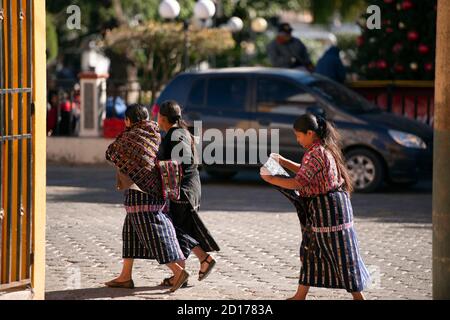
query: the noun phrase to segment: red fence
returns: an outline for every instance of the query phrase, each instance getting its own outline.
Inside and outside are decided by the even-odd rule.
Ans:
[[[408,117],[433,126],[434,116],[434,82],[426,81],[356,81],[347,84],[350,88],[366,97],[367,99],[381,107],[383,110]]]

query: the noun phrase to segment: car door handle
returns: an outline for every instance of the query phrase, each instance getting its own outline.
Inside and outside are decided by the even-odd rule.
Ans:
[[[271,125],[271,121],[269,120],[262,119],[258,119],[258,123],[263,126],[267,126],[267,127]]]

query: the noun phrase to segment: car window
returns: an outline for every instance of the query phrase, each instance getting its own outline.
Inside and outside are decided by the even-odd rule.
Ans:
[[[206,83],[205,79],[201,79],[197,81],[196,81],[193,86],[190,92],[188,100],[188,105],[193,106],[204,106],[205,98],[205,87]]]
[[[352,113],[358,114],[359,113],[378,112],[381,110],[376,105],[370,102],[357,93],[350,90],[343,86],[339,85],[327,80],[316,80],[318,81],[313,81],[307,84],[309,87],[326,100],[340,108]]]
[[[237,77],[221,77],[219,78],[213,78],[209,79],[208,83],[207,100],[207,108],[220,108],[238,110],[245,110],[247,91],[247,80],[243,78]]]
[[[285,114],[298,116],[306,113],[308,107],[312,106],[317,104],[316,98],[293,83],[281,79],[267,78],[261,78],[257,80],[257,108],[258,112]]]
[[[162,92],[160,96],[158,97],[157,101],[158,105],[167,100],[174,100],[181,104],[185,103],[191,82],[188,75],[181,75],[172,80],[165,88]]]

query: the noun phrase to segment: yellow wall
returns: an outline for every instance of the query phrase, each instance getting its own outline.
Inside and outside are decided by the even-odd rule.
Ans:
[[[35,105],[35,113],[31,124],[33,136],[32,143],[33,165],[31,169],[33,190],[32,201],[33,208],[32,235],[32,243],[34,255],[31,278],[35,299],[45,299],[45,239],[46,179],[46,36],[46,27],[45,0],[33,0],[33,10],[29,9],[27,0],[10,1],[0,0],[2,6],[5,10],[5,15],[2,42],[5,47],[4,71],[5,88],[19,88],[26,87],[28,83],[27,75],[30,67],[27,54],[28,26],[29,19],[32,14],[33,32],[33,42],[31,50],[32,68],[32,101]],[[4,152],[4,169],[0,176],[1,190],[3,194],[3,201],[0,205],[8,211],[3,222],[2,243],[1,253],[9,252],[1,255],[0,290],[15,289],[29,283],[28,255],[27,229],[29,213],[27,187],[31,183],[28,179],[28,141],[21,139],[2,143],[0,146]],[[5,95],[5,119],[5,135],[14,135],[28,133],[29,117],[27,117],[29,105],[28,95],[15,93]],[[24,15],[20,21],[18,13],[19,8]],[[19,127],[19,119],[21,120],[22,131]],[[23,32],[19,32],[21,24]],[[22,155],[18,155],[21,149]]]
[[[34,255],[35,255],[32,280],[33,287],[35,292],[35,299],[45,299],[45,230],[46,220],[45,216],[46,210],[46,38],[45,34],[46,30],[46,25],[45,0],[34,0],[34,52],[34,98],[36,111],[34,120],[34,180],[35,184],[34,197]]]

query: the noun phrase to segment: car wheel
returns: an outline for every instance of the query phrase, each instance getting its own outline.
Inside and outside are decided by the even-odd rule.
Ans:
[[[382,185],[384,178],[384,168],[381,159],[372,151],[365,149],[354,149],[345,154],[347,168],[355,190],[356,192],[367,193],[375,191]]]
[[[209,176],[214,178],[222,180],[226,179],[230,179],[237,175],[238,172],[236,171],[221,170],[209,169],[205,169],[205,170]]]

